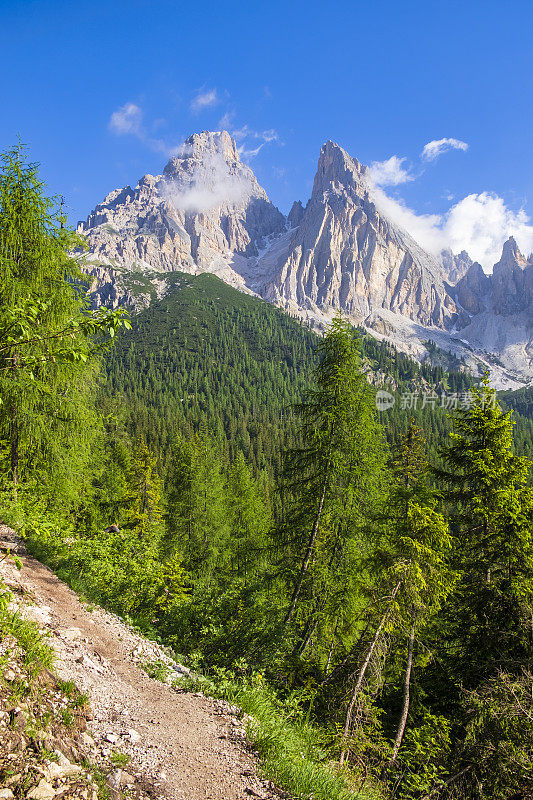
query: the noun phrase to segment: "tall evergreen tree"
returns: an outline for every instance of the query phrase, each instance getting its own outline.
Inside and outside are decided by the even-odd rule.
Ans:
[[[86,301],[80,287],[80,274],[75,262],[67,253],[77,242],[53,200],[45,196],[36,165],[27,162],[23,148],[20,144],[2,156],[0,181],[0,434],[8,444],[8,473],[15,490],[21,480],[39,474],[43,485],[62,480],[63,503],[77,484],[83,485],[89,443],[92,439],[96,421],[91,410],[96,368],[90,335],[106,329],[114,332],[120,314],[84,316]]]
[[[319,625],[331,635],[331,625],[337,625],[339,615],[348,614],[351,606],[346,593],[352,586],[355,562],[362,542],[362,522],[379,494],[384,467],[384,450],[375,416],[375,405],[372,392],[361,366],[353,330],[339,315],[333,321],[319,345],[321,360],[316,370],[316,388],[308,390],[305,401],[296,408],[302,420],[301,429],[302,446],[289,452],[286,471],[284,519],[277,534],[283,545],[282,561],[290,594],[284,621],[285,628],[295,619],[301,628],[297,640],[297,650],[301,654]]]
[[[168,480],[167,527],[168,548],[182,554],[184,567],[195,577],[209,577],[221,561],[228,545],[229,527],[221,460],[218,449],[204,430],[191,438],[178,437]]]
[[[436,509],[436,500],[427,483],[427,464],[421,431],[411,422],[408,432],[400,444],[397,457],[394,462],[391,486],[385,508],[383,529],[367,562],[369,584],[367,589],[370,601],[366,615],[368,623],[365,635],[355,643],[352,656],[357,656],[356,667],[346,680],[353,686],[344,721],[344,745],[341,757],[341,764],[349,754],[348,738],[355,718],[361,717],[354,712],[364,701],[364,691],[369,669],[378,651],[382,658],[387,654],[380,646],[386,633],[402,642],[407,638],[407,658],[403,680],[401,710],[397,725],[390,766],[395,762],[401,745],[407,721],[410,699],[410,684],[417,633],[436,612],[453,585],[453,575],[446,564],[450,543],[447,521]],[[330,684],[336,673],[341,678],[346,665],[341,662],[329,678]]]
[[[533,598],[533,494],[530,485],[528,460],[513,453],[513,412],[504,413],[497,403],[495,394],[485,377],[482,387],[474,392],[471,406],[457,411],[450,443],[443,451],[444,467],[436,473],[443,485],[453,521],[454,543],[454,566],[462,573],[456,589],[450,600],[445,634],[451,671],[464,686],[474,688],[483,680],[495,675],[501,670],[515,670],[532,658],[530,623]]]

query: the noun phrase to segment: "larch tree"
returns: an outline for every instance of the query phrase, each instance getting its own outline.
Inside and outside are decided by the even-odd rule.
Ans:
[[[296,409],[300,417],[302,446],[289,451],[286,465],[284,518],[277,533],[282,565],[289,590],[289,596],[283,624],[286,629],[296,618],[301,628],[296,647],[302,652],[325,609],[352,542],[361,537],[361,522],[380,492],[384,471],[384,448],[376,420],[373,394],[363,370],[353,329],[338,315],[332,322],[318,346],[321,359],[316,369],[316,388],[308,390],[305,399]]]
[[[15,492],[20,481],[39,474],[50,482],[64,476],[62,489],[65,501],[68,488],[82,481],[84,461],[95,425],[91,408],[96,366],[94,336],[106,332],[113,334],[121,321],[121,313],[86,313],[87,301],[81,284],[82,276],[68,252],[80,242],[66,225],[60,208],[55,200],[45,196],[44,187],[39,178],[37,165],[28,162],[21,144],[1,156],[0,194],[0,434],[8,444],[7,473]]]
[[[436,500],[427,483],[427,465],[421,432],[412,422],[400,446],[398,454],[393,466],[393,478],[385,509],[383,534],[369,560],[369,574],[373,577],[369,588],[374,622],[370,626],[371,634],[361,654],[359,667],[352,678],[354,685],[346,713],[343,732],[344,744],[341,756],[341,764],[345,761],[349,752],[348,740],[356,706],[363,691],[368,670],[378,646],[386,633],[407,634],[407,656],[403,684],[401,710],[389,766],[395,762],[400,749],[408,717],[410,698],[410,685],[417,632],[434,616],[454,585],[454,573],[448,568],[447,559],[451,543],[447,521],[436,508]]]

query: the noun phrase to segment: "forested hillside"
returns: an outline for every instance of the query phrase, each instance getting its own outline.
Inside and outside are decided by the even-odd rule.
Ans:
[[[133,316],[131,331],[123,332],[106,359],[106,381],[103,397],[123,397],[122,413],[128,429],[134,437],[142,435],[163,460],[177,431],[194,431],[205,425],[214,436],[226,442],[231,457],[241,450],[254,470],[279,471],[282,447],[293,441],[295,431],[294,404],[300,402],[317,360],[318,336],[292,317],[261,300],[241,293],[211,274],[193,276],[175,272],[167,278],[172,287],[162,300],[154,297],[149,308]],[[374,386],[387,388],[395,394],[395,407],[379,413],[389,441],[393,444],[406,430],[412,416],[424,430],[430,451],[436,456],[439,444],[450,430],[449,406],[443,405],[440,395],[469,393],[474,383],[458,359],[453,370],[447,368],[453,359],[428,343],[428,360],[422,365],[396,350],[393,346],[375,339],[359,329],[358,344],[365,367]],[[516,440],[521,453],[530,448],[532,427],[522,416],[523,405],[514,405],[517,412]],[[511,406],[511,397],[520,397],[520,392],[505,395]],[[434,392],[440,398],[429,399]]]
[[[446,356],[428,344],[430,359],[422,367],[358,332],[337,315],[320,339],[275,308],[230,289],[212,276],[175,276],[173,290],[129,323],[122,312],[89,311],[76,263],[67,255],[76,241],[19,146],[5,156],[0,177],[0,442],[2,520],[24,535],[33,554],[52,566],[78,593],[109,608],[178,652],[194,672],[186,687],[236,701],[251,717],[249,731],[267,777],[301,800],[526,800],[533,788],[533,502],[531,458],[519,455],[517,446],[531,453],[530,418],[516,424],[486,380],[476,387],[462,369],[445,373]],[[506,397],[507,404],[527,402],[520,393]],[[395,406],[378,412],[380,397]]]

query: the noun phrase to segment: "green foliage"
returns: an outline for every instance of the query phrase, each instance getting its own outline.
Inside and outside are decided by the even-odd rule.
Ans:
[[[438,478],[443,482],[454,519],[454,564],[462,575],[448,607],[450,626],[447,631],[455,642],[450,654],[454,660],[453,671],[468,688],[476,687],[480,681],[522,661],[530,651],[530,637],[523,620],[529,617],[533,596],[533,544],[532,540],[533,494],[529,484],[529,467],[527,460],[514,454],[511,412],[505,413],[497,405],[494,393],[486,382],[475,394],[475,401],[471,407],[457,413],[450,445],[443,452],[446,468],[437,471]]]
[[[118,337],[116,346],[107,359],[107,393],[124,397],[128,430],[135,436],[143,434],[150,447],[159,454],[164,462],[178,432],[188,436],[206,426],[217,438],[226,440],[231,459],[241,450],[254,471],[279,467],[282,445],[290,429],[291,405],[299,400],[314,361],[313,351],[318,338],[278,309],[229,287],[213,275],[205,274],[195,277],[176,272],[166,276],[171,288],[166,296],[135,316],[131,333]]]
[[[23,618],[18,611],[11,611],[8,607],[14,596],[0,583],[0,638],[10,635],[16,639],[24,653],[24,664],[32,678],[44,669],[51,669],[54,659],[53,650],[40,633],[36,624]]]
[[[525,671],[517,676],[501,673],[467,696],[468,722],[460,756],[462,762],[469,767],[460,781],[462,796],[476,799],[499,800],[520,796],[533,786],[533,678],[530,672]]]
[[[249,716],[248,735],[261,754],[264,772],[295,797],[329,800],[386,795],[397,800],[420,800],[436,796],[466,800],[512,800],[531,785],[532,731],[533,490],[527,453],[532,453],[528,390],[504,395],[523,417],[500,409],[487,381],[477,390],[459,362],[428,341],[426,362],[420,365],[336,317],[322,339],[279,310],[228,287],[212,275],[170,274],[168,293],[128,323],[120,312],[88,312],[77,266],[67,253],[79,244],[45,194],[36,170],[17,148],[5,156],[0,181],[0,491],[3,520],[23,533],[32,552],[53,566],[82,596],[106,605],[215,676],[200,686],[240,705]],[[50,656],[33,627],[8,611],[10,595],[0,586],[0,631],[16,634],[35,668]],[[471,393],[474,403],[461,402],[451,418],[437,396],[444,392]],[[395,393],[395,408],[377,413],[373,395],[377,384]],[[410,412],[400,399],[405,392],[431,392],[434,401]],[[167,678],[169,668],[159,662],[145,667],[154,677]],[[147,276],[131,276],[131,288],[145,292]],[[65,711],[70,719],[84,699],[76,694]],[[107,375],[99,379],[98,355],[105,350]]]
[[[384,477],[384,448],[376,421],[372,394],[361,367],[357,345],[351,328],[338,316],[328,329],[318,348],[322,358],[315,371],[316,387],[308,390],[304,400],[297,408],[301,419],[301,446],[289,450],[282,492],[283,515],[277,527],[276,540],[281,568],[289,593],[284,625],[294,622],[297,626],[295,652],[301,657],[312,635],[329,642],[333,628],[351,624],[350,615],[356,590],[354,582],[360,550],[364,547],[363,527],[373,505],[379,500]]]
[[[392,795],[409,800],[417,800],[425,796],[438,796],[439,789],[444,785],[446,776],[446,761],[451,749],[451,722],[445,717],[425,713],[408,731],[403,741],[396,766],[396,782],[391,782],[393,787]]]
[[[36,165],[27,162],[21,144],[1,157],[3,167],[0,177],[0,437],[6,442],[4,463],[0,465],[4,480],[10,479],[16,493],[19,482],[31,478],[45,484],[49,495],[62,491],[64,504],[74,494],[76,481],[82,484],[96,420],[90,399],[97,370],[92,337],[104,333],[113,334],[124,321],[122,312],[103,312],[90,316],[84,314],[86,302],[79,288],[80,272],[68,252],[76,242],[76,236],[65,226],[60,211],[55,210],[55,201],[45,196]]]

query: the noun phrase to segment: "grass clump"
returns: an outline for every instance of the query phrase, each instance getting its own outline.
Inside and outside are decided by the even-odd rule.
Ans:
[[[52,669],[54,657],[52,649],[44,639],[35,623],[24,619],[17,610],[10,610],[10,605],[14,596],[6,589],[4,584],[0,580],[0,640],[10,635],[17,641],[23,652],[24,665],[32,677],[36,675],[43,669]]]
[[[122,768],[127,766],[131,758],[129,754],[115,751],[111,753],[111,760],[112,764],[118,767]]]

